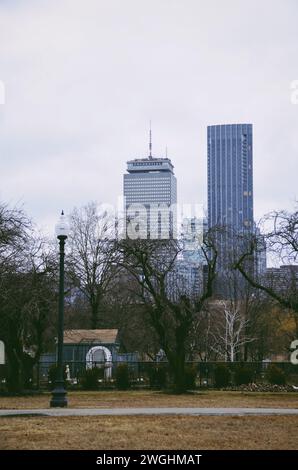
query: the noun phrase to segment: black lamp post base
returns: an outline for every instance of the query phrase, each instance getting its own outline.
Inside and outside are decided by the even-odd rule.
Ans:
[[[50,407],[67,407],[68,402],[67,401],[66,395],[67,393],[63,385],[59,384],[57,384],[52,392],[52,397],[50,403]]]

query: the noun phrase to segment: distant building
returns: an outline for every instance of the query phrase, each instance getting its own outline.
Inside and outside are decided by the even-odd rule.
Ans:
[[[185,295],[190,298],[194,298],[198,296],[202,292],[203,286],[203,264],[189,260],[184,260],[183,258],[176,261],[173,279],[173,282],[169,283],[170,286],[172,286],[174,292],[173,299],[178,300],[178,295]]]
[[[194,217],[184,218],[182,222],[181,231],[181,235],[182,251],[179,259],[176,264],[177,275],[182,291],[190,297],[198,296],[203,291],[203,267],[206,262],[201,248],[203,241],[203,235],[207,228],[207,220]]]
[[[227,229],[218,233],[216,237],[219,250],[217,265],[218,274],[215,286],[216,295],[223,296],[231,295],[226,288],[224,279],[233,261],[239,254],[243,247],[238,236],[252,233],[254,229],[253,208],[253,135],[252,124],[225,124],[208,126],[207,131],[208,177],[208,228],[220,227]],[[251,269],[255,270],[257,265],[255,260],[251,260]],[[239,283],[244,282],[239,273]]]
[[[267,253],[265,237],[261,235],[259,228],[255,227],[255,233],[257,237],[258,241],[258,249],[256,253],[255,254],[255,273],[257,278],[260,279],[265,275],[267,267]]]
[[[123,190],[125,201],[125,208],[127,227],[127,234],[130,238],[129,227],[130,221],[135,219],[136,214],[141,221],[140,228],[140,238],[149,238],[153,239],[167,238],[175,236],[176,228],[176,213],[169,210],[172,205],[177,203],[177,184],[173,164],[169,158],[158,158],[152,156],[151,131],[150,132],[149,157],[145,158],[134,159],[127,162],[127,174],[124,175]]]
[[[207,132],[208,172],[208,219],[209,227],[214,227],[218,225],[225,226],[229,226],[241,233],[241,232],[253,229],[253,137],[252,124],[230,124],[226,125],[216,125],[208,126]]]
[[[185,217],[182,222],[181,231],[181,238],[183,249],[183,259],[200,264],[207,262],[204,258],[201,247],[203,242],[203,236],[207,229],[207,220],[195,217],[191,217],[187,218]]]
[[[270,288],[282,294],[286,294],[288,296],[292,296],[297,297],[298,293],[298,265],[283,265],[278,268],[274,267],[270,267],[266,269],[265,276],[265,285]]]

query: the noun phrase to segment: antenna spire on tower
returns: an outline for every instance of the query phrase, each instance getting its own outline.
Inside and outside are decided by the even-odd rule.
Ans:
[[[152,138],[151,123],[151,119],[150,121],[150,125],[149,140],[149,159],[152,159]]]

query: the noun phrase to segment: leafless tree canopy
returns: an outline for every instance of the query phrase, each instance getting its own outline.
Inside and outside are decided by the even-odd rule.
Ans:
[[[279,260],[280,264],[297,262],[298,233],[298,211],[295,210],[291,213],[283,211],[271,213],[265,217],[263,223],[270,224],[273,226],[272,230],[267,231],[267,233],[260,235],[254,233],[247,237],[244,245],[246,249],[234,264],[234,269],[237,269],[251,286],[262,291],[267,295],[276,301],[282,306],[289,309],[298,314],[298,292],[297,288],[285,291],[270,285],[263,280],[256,279],[246,268],[246,260],[252,257],[260,250],[264,240],[269,251],[274,253]]]
[[[22,389],[28,382],[33,364],[38,361],[41,354],[45,350],[51,331],[51,321],[54,322],[53,314],[56,309],[55,297],[57,266],[54,256],[49,244],[35,233],[29,220],[21,209],[11,209],[2,205],[0,209],[1,216],[0,225],[1,238],[0,243],[0,331],[1,339],[4,341],[8,365],[8,385],[10,389],[16,391]]]
[[[128,240],[122,242],[120,246],[122,253],[123,265],[138,284],[138,295],[150,316],[152,326],[157,334],[161,348],[165,353],[172,371],[176,392],[185,391],[185,362],[187,357],[191,333],[195,320],[202,310],[205,302],[213,294],[213,284],[216,274],[217,250],[210,235],[205,237],[202,248],[208,268],[208,273],[206,285],[201,295],[196,298],[191,298],[179,291],[179,286],[176,282],[175,273],[175,262],[181,248],[176,240],[138,240],[134,241]]]
[[[68,275],[74,287],[88,300],[91,313],[91,324],[92,328],[97,328],[102,320],[101,315],[103,304],[108,292],[112,289],[113,283],[118,270],[118,254],[116,242],[111,235],[113,228],[111,219],[108,216],[97,204],[93,202],[79,209],[74,209],[70,217],[71,229],[68,244],[70,250],[67,259],[67,265]]]

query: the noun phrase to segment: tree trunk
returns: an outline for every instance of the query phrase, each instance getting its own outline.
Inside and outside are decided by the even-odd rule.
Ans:
[[[94,329],[98,328],[98,308],[97,304],[93,304],[91,307],[91,328]]]
[[[101,298],[97,299],[93,299],[93,300],[91,303],[91,328],[93,329],[95,329],[99,328],[102,323],[101,312],[101,306],[102,308],[101,300],[102,302]]]
[[[180,336],[178,331],[176,334],[176,350],[174,353],[173,375],[174,383],[174,391],[179,394],[186,392],[185,373],[185,338]]]
[[[234,347],[235,346],[231,345],[230,350],[230,361],[233,362],[234,362]]]
[[[11,350],[7,349],[8,368],[7,379],[7,385],[9,393],[17,393],[22,392],[24,387],[23,378],[22,362],[19,358],[15,350]]]
[[[175,363],[175,367],[173,377],[174,375],[174,389],[175,393],[180,394],[185,392],[186,390],[185,377],[185,357],[182,355],[177,355]]]

